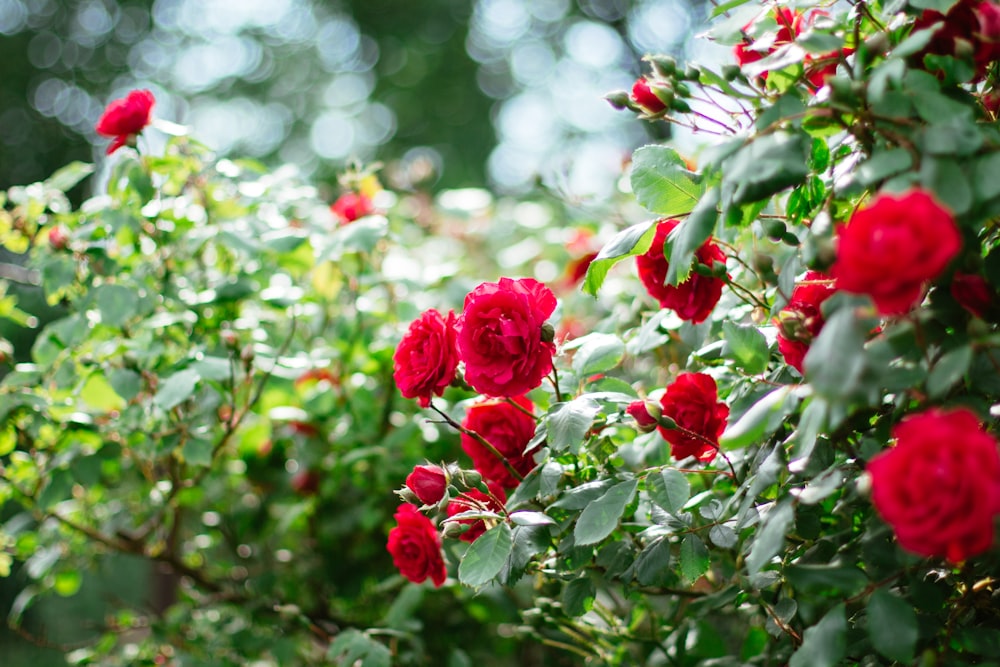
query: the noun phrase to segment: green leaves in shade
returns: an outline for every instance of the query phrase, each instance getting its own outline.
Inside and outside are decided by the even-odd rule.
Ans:
[[[690,484],[684,474],[676,470],[670,469],[665,469],[661,471],[651,471],[646,477],[647,492],[651,500],[658,506],[670,513],[675,514],[681,509],[690,497]]]
[[[927,378],[927,391],[932,398],[939,398],[943,396],[958,382],[965,376],[971,364],[973,356],[972,346],[965,345],[951,350],[944,354],[934,365]]]
[[[710,558],[707,548],[702,540],[694,534],[687,534],[681,543],[679,561],[680,572],[683,578],[692,583],[701,577],[708,569],[710,565]]]
[[[632,501],[638,486],[638,480],[634,479],[617,483],[609,489],[602,496],[586,506],[578,519],[574,531],[576,545],[587,545],[594,544],[602,540],[612,533],[618,525],[626,507]]]
[[[617,335],[602,333],[591,333],[583,337],[583,342],[577,349],[573,357],[573,371],[581,378],[600,373],[606,372],[618,366],[621,362],[625,352],[625,344]]]
[[[790,658],[789,667],[833,667],[840,664],[846,653],[846,639],[847,625],[844,605],[840,604],[829,611],[816,625],[806,629],[803,636],[803,643]]]
[[[600,406],[595,400],[582,396],[568,402],[553,405],[545,421],[546,432],[549,446],[552,450],[557,452],[569,449],[574,453],[578,451],[584,437],[592,426],[594,418],[600,410]]]
[[[758,573],[772,558],[780,553],[784,545],[785,536],[794,520],[794,513],[792,505],[787,503],[774,506],[763,519],[763,525],[758,531],[746,561],[747,567],[751,575]]]
[[[883,589],[878,589],[870,597],[867,608],[867,617],[868,633],[873,645],[878,652],[887,658],[906,664],[912,663],[918,638],[918,622],[913,608],[907,602]]]
[[[689,213],[694,209],[705,190],[705,186],[697,180],[697,176],[687,169],[685,162],[674,150],[665,146],[653,145],[640,148],[634,152],[631,176],[631,186],[638,200],[647,210],[664,217],[672,217]]]
[[[489,582],[497,576],[504,567],[513,548],[513,541],[510,527],[505,523],[499,523],[475,540],[466,552],[458,569],[458,575],[460,582],[470,587],[477,588]]]
[[[863,350],[866,332],[862,324],[855,315],[854,308],[845,306],[839,309],[828,319],[819,335],[812,343],[804,361],[807,379],[817,394],[834,399],[847,397],[856,389],[864,368],[865,362]]]
[[[802,133],[775,132],[771,134],[760,135],[737,151],[729,161],[722,180],[721,200],[724,208],[761,200],[786,188],[801,183],[809,173],[808,161],[813,144],[810,137]]]
[[[361,664],[367,667],[390,667],[392,660],[392,655],[387,647],[371,638],[366,634],[353,628],[349,628],[341,631],[330,645],[327,654],[327,659],[338,665],[348,665]]]
[[[764,336],[754,325],[741,325],[727,320],[723,324],[723,334],[736,366],[748,374],[754,375],[762,373],[766,369],[769,359],[769,350],[767,342]]]
[[[161,382],[153,400],[156,405],[164,410],[169,410],[175,407],[192,396],[200,379],[198,373],[190,369],[186,369],[173,374]]]
[[[655,234],[655,221],[646,221],[629,227],[615,235],[599,252],[597,256],[588,267],[582,289],[587,293],[595,296],[602,285],[610,268],[623,259],[641,254],[648,250]]]

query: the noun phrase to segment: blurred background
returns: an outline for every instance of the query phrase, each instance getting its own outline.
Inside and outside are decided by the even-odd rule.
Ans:
[[[106,103],[134,88],[149,88],[157,95],[156,116],[190,126],[195,136],[222,153],[257,158],[269,164],[292,163],[317,182],[331,182],[349,159],[385,161],[392,186],[438,189],[486,184],[504,193],[522,193],[540,184],[577,197],[601,197],[612,186],[625,158],[654,132],[665,130],[613,110],[601,97],[611,90],[628,88],[640,71],[640,56],[652,52],[681,53],[712,6],[676,0],[227,0],[0,0],[0,188],[40,180],[71,159],[96,160],[107,143],[92,130]]]

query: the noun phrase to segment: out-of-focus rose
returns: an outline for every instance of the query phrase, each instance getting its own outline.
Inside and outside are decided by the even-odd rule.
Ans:
[[[525,447],[534,435],[537,422],[531,415],[535,406],[524,396],[512,399],[521,409],[501,399],[492,399],[479,402],[470,406],[462,425],[466,429],[477,433],[494,447],[521,476],[526,475],[535,465],[532,455],[524,453]],[[505,488],[514,488],[519,483],[498,457],[474,438],[462,433],[461,440],[462,449],[471,457],[474,466],[486,480],[494,482]]]
[[[664,284],[670,265],[664,254],[664,244],[669,233],[680,223],[676,220],[659,220],[650,250],[636,258],[640,280],[650,295],[660,303],[661,307],[673,309],[681,319],[697,324],[703,321],[709,316],[721,297],[725,281],[719,278],[692,273],[685,281],[675,286]],[[712,267],[716,263],[725,264],[725,256],[716,244],[709,238],[695,253],[697,262]]]
[[[659,432],[670,443],[672,456],[678,460],[692,456],[705,463],[715,458],[719,448],[718,441],[725,428],[730,408],[719,400],[716,382],[711,376],[701,373],[681,373],[666,390],[660,401],[662,408],[662,416],[673,420],[678,428],[668,429],[660,425]]]
[[[948,411],[935,409],[909,416],[892,429],[896,445],[872,458],[867,467],[871,480],[872,501],[881,516],[893,529],[901,546],[911,552],[926,556],[942,557],[953,563],[959,563],[988,550],[993,543],[995,518],[1000,512],[1000,457],[997,440],[983,430],[976,415],[967,409],[960,408]]]
[[[924,11],[914,23],[913,31],[925,29],[939,23],[943,24],[934,34],[927,46],[915,59],[921,63],[927,54],[944,55],[967,58],[970,51],[976,71],[976,78],[982,78],[991,62],[1000,58],[1000,5],[990,0],[960,0],[945,14],[929,9]]]
[[[846,226],[840,227],[837,257],[831,269],[838,289],[871,296],[879,312],[884,315],[899,315],[907,312],[921,300],[927,282],[940,275],[961,248],[961,236],[951,213],[928,193],[921,190],[912,190],[900,195],[880,194],[866,207],[855,212]]]
[[[774,321],[778,329],[777,342],[779,350],[787,363],[804,375],[803,361],[813,339],[818,336],[825,321],[821,311],[821,304],[837,290],[828,276],[816,271],[808,271],[802,282],[796,285],[790,297],[789,302]]]
[[[431,308],[420,315],[410,326],[400,342],[394,355],[394,380],[404,397],[417,399],[421,407],[429,407],[432,395],[441,396],[446,388],[454,378],[459,361],[457,346],[456,316],[451,312],[446,316]]]
[[[447,508],[447,515],[451,517],[463,512],[474,511],[492,512],[500,514],[504,511],[504,504],[506,500],[506,492],[496,484],[488,484],[492,496],[475,489],[464,492],[450,502]],[[491,527],[482,519],[460,519],[456,523],[467,524],[471,527],[460,535],[459,539],[470,543],[474,541]]]
[[[956,272],[951,283],[950,292],[952,296],[961,306],[974,315],[981,318],[987,317],[989,313],[997,309],[997,300],[996,293],[986,280],[981,275]]]
[[[112,101],[106,108],[95,127],[96,132],[103,136],[114,138],[106,151],[109,155],[128,143],[131,139],[150,124],[152,109],[155,103],[155,96],[148,90],[133,90],[124,98]]]
[[[415,583],[420,583],[430,578],[436,587],[442,586],[447,576],[442,554],[440,537],[432,522],[412,505],[405,504],[400,506],[394,516],[398,525],[389,531],[387,547],[397,568],[404,577]]]
[[[376,210],[372,201],[369,197],[363,194],[354,192],[347,192],[339,197],[331,206],[331,210],[338,220],[341,226],[348,224],[362,217],[373,214]]]
[[[459,320],[457,344],[460,358],[465,362],[465,381],[477,391],[490,396],[505,397],[519,396],[539,386],[544,376],[550,372],[555,349],[552,330],[544,325],[556,307],[555,295],[546,286],[533,279],[519,279],[501,278],[498,283],[482,283],[466,296],[463,313]]]
[[[774,40],[763,50],[752,47],[757,46],[748,39],[734,46],[734,58],[741,67],[747,64],[760,60],[784,46],[792,42],[801,30],[801,13],[788,8],[780,8],[772,13],[778,25]],[[747,31],[752,27],[753,21],[742,28]],[[761,78],[767,80],[767,71],[761,73]]]

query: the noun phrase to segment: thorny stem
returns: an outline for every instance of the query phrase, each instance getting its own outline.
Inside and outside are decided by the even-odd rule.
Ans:
[[[461,425],[444,412],[434,405],[432,401],[429,407],[442,418],[444,422],[461,433],[472,438],[484,447],[500,461],[511,475],[518,481],[523,481],[523,477],[513,466],[502,453],[477,432],[470,430]]]

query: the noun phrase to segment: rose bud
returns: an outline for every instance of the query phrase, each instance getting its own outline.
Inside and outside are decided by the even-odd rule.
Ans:
[[[433,505],[439,503],[446,493],[449,480],[445,470],[439,466],[430,465],[417,465],[406,479],[405,484],[424,505]]]
[[[69,240],[69,236],[65,227],[61,225],[58,225],[51,228],[48,233],[48,240],[49,244],[53,250],[62,250],[66,248]]]
[[[651,401],[637,400],[632,402],[627,406],[626,411],[636,421],[638,428],[641,432],[648,433],[656,429],[662,410],[660,405]]]

